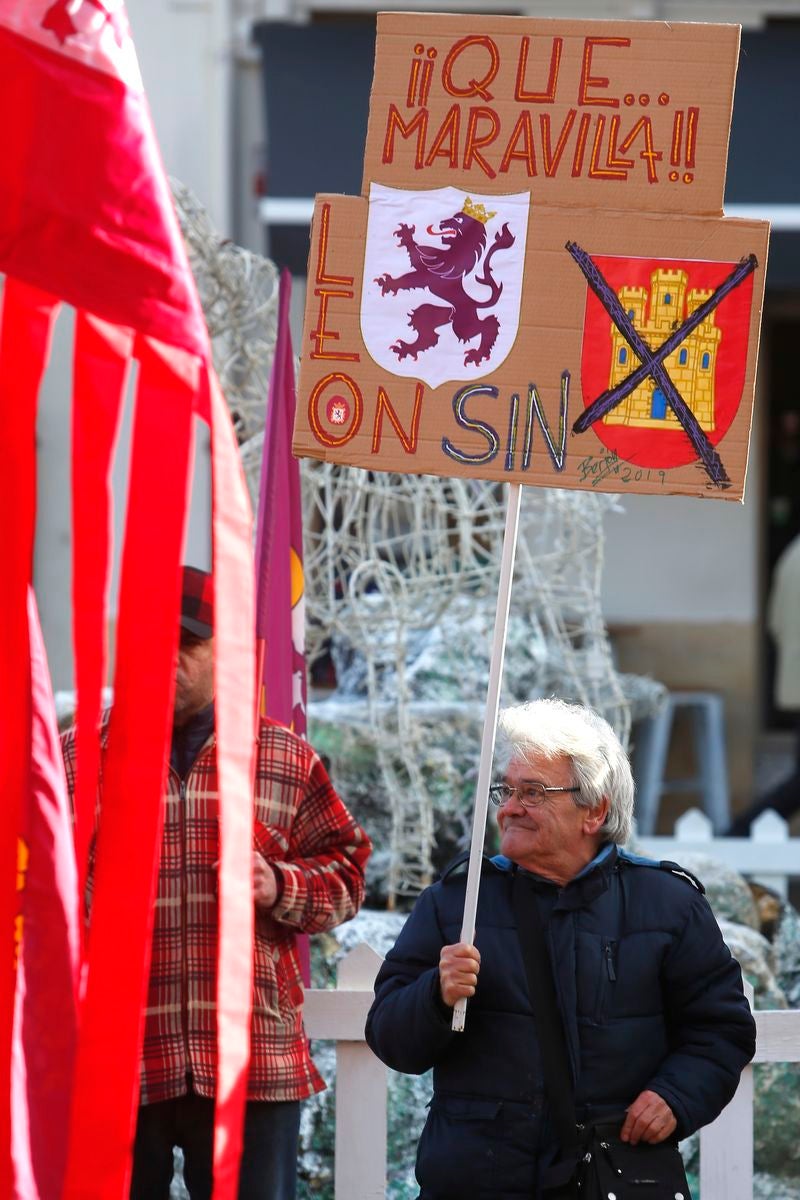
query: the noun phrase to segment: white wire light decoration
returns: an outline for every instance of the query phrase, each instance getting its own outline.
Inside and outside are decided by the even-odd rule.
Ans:
[[[390,905],[400,895],[414,895],[431,881],[434,807],[421,769],[430,723],[451,723],[456,737],[473,728],[477,757],[505,516],[505,488],[482,480],[370,472],[306,460],[302,462],[308,666],[331,649],[338,668],[338,689],[331,699],[310,706],[313,715],[356,727],[373,745],[391,810],[388,892]],[[605,513],[616,504],[616,496],[529,487],[524,492],[511,609],[510,637],[504,684],[505,702],[555,694],[593,707],[605,715],[627,746],[632,716],[648,713],[659,705],[664,690],[652,681],[616,672],[600,606]],[[219,237],[193,193],[173,181],[173,192],[210,332],[215,364],[234,418],[251,495],[257,498],[268,382],[276,335],[278,274],[274,264]]]
[[[505,488],[485,481],[379,473],[309,462],[304,464],[305,551],[309,655],[313,660],[331,640],[340,661],[347,662],[348,650],[363,664],[363,684],[331,705],[331,719],[360,724],[372,739],[392,806],[392,836],[388,886],[390,902],[399,894],[415,894],[430,881],[434,810],[419,766],[430,721],[473,717],[476,749],[489,661],[474,653],[476,641],[489,654],[505,516]],[[627,745],[633,703],[653,707],[659,686],[617,674],[600,607],[604,513],[616,503],[613,497],[560,490],[525,489],[512,600],[513,621],[528,645],[524,672],[516,673],[513,653],[508,656],[504,689],[506,702],[553,694],[592,706],[607,717]],[[436,701],[435,668],[418,687],[430,662],[421,667],[431,640],[446,654],[449,640],[461,661],[460,700]]]
[[[190,189],[171,178],[173,197],[211,339],[214,364],[230,409],[238,441],[243,445],[263,428],[269,378],[277,331],[278,272],[274,263],[225,239],[215,230],[207,212]]]

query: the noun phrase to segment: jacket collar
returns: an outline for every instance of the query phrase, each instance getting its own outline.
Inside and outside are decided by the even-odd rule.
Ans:
[[[618,849],[615,843],[606,843],[580,873],[560,889],[555,908],[563,910],[575,910],[587,905],[608,888],[611,875],[618,858]],[[553,882],[524,869],[505,856],[496,854],[490,861],[500,871],[512,873],[520,870],[538,884],[550,887],[556,886]]]

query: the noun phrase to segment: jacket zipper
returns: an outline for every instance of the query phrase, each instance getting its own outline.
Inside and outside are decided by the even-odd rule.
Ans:
[[[607,942],[605,946],[605,954],[606,966],[608,977],[611,982],[615,982],[617,977],[613,959],[613,945],[611,942]]]
[[[616,982],[617,976],[614,955],[616,943],[610,940],[603,940],[601,948],[601,958],[599,984],[595,1007],[595,1022],[604,1023],[606,1019],[606,1015],[609,1002],[611,985]]]

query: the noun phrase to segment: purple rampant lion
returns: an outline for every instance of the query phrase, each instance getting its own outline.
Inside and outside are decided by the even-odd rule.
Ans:
[[[413,240],[415,227],[401,223],[393,234],[408,253],[412,270],[396,279],[385,273],[375,279],[383,296],[423,287],[446,303],[421,305],[409,312],[409,325],[417,335],[412,342],[398,340],[390,347],[400,361],[410,356],[417,360],[418,354],[438,344],[440,327],[451,324],[456,337],[464,344],[480,337],[479,345],[466,351],[464,365],[477,364],[489,358],[500,329],[499,321],[493,314],[480,318],[479,310],[495,307],[504,286],[494,279],[491,272],[491,260],[495,252],[513,247],[515,240],[506,222],[497,234],[483,261],[483,273],[474,276],[475,282],[491,289],[489,299],[478,302],[465,291],[463,279],[477,268],[486,248],[486,231],[484,222],[462,210],[439,223],[440,233],[428,226],[430,235],[442,237],[443,246],[421,245]]]

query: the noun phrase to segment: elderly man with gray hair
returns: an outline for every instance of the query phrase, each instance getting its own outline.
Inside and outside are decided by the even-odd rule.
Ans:
[[[674,1142],[713,1120],[732,1097],[755,1048],[754,1023],[742,989],[741,972],[724,944],[699,882],[675,864],[638,858],[621,848],[630,836],[634,785],[627,756],[609,724],[590,709],[554,700],[540,700],[504,710],[500,718],[492,800],[497,807],[501,854],[483,861],[474,947],[459,942],[468,856],[460,856],[420,898],[378,976],[366,1034],[371,1048],[389,1067],[416,1075],[433,1068],[434,1093],[416,1158],[421,1200],[529,1200],[541,1196],[584,1196],[571,1172],[580,1152],[564,1143],[564,1107],[579,1131],[611,1127],[624,1148]],[[461,997],[469,998],[465,1032],[451,1029],[452,1008]],[[642,1194],[663,1196],[657,1185]]]

